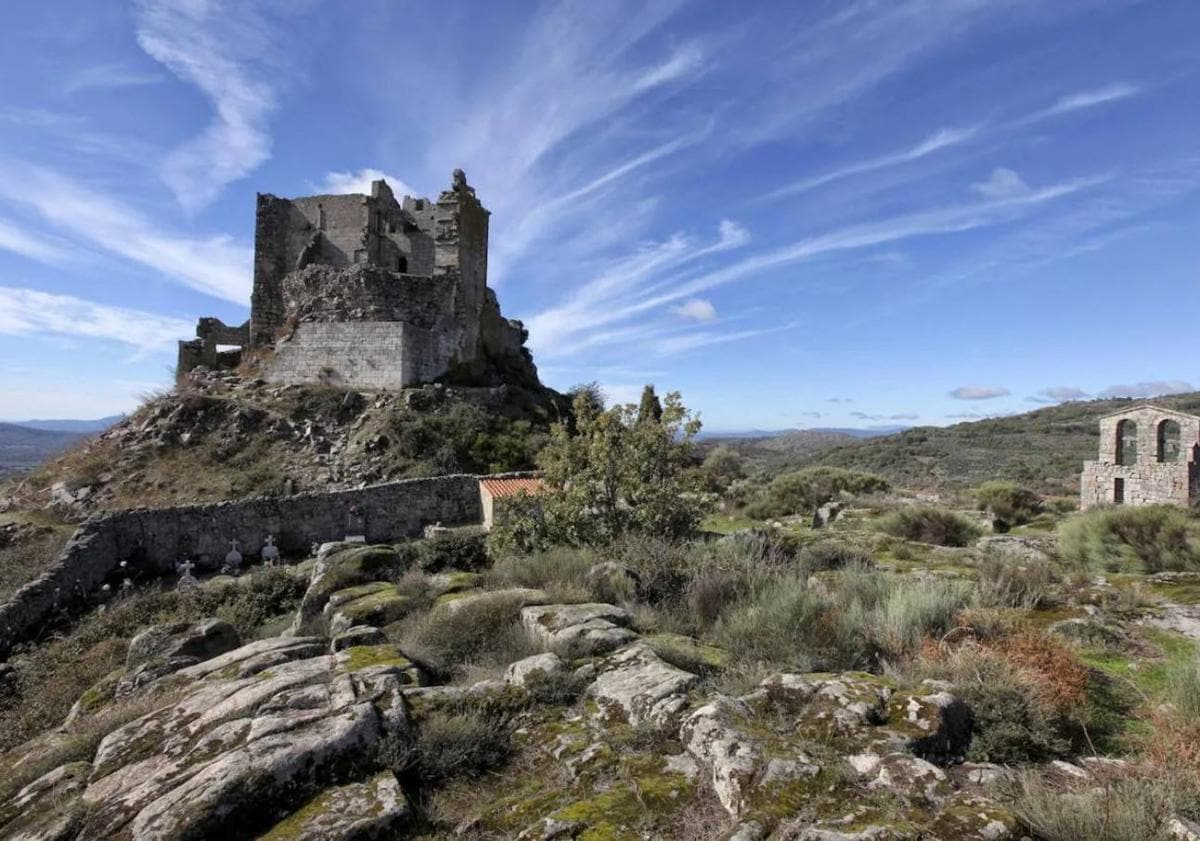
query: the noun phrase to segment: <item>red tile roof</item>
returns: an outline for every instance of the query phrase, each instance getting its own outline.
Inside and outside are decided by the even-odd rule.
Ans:
[[[535,495],[545,492],[546,486],[542,478],[530,477],[514,477],[510,478],[482,478],[479,483],[495,498],[511,496],[521,493]]]

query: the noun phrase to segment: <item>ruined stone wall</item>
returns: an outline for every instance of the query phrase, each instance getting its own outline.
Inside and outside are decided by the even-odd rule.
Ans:
[[[1123,481],[1123,504],[1140,505],[1161,503],[1187,505],[1200,496],[1200,417],[1164,410],[1151,406],[1141,406],[1100,419],[1099,460],[1085,462],[1081,480],[1081,509],[1116,503],[1116,480]],[[1179,424],[1179,452],[1176,461],[1160,461],[1159,435],[1160,425],[1168,420]],[[1136,463],[1119,465],[1118,442],[1121,421],[1130,421],[1136,424]]]
[[[239,540],[242,553],[250,560],[261,550],[266,536],[271,533],[285,556],[305,556],[313,543],[342,539],[348,534],[363,534],[369,542],[387,542],[420,535],[424,526],[438,521],[450,525],[480,523],[481,515],[477,476],[460,475],[394,482],[361,489],[270,498],[259,498],[214,504],[117,512],[91,518],[76,531],[53,568],[20,589],[7,604],[0,605],[0,657],[6,656],[14,644],[36,635],[58,610],[77,606],[107,581],[120,580],[120,563],[125,560],[134,576],[173,575],[175,563],[191,558],[202,573],[217,570],[233,539]]]
[[[274,383],[335,385],[368,391],[391,390],[434,381],[446,373],[454,351],[446,334],[399,321],[379,322],[311,322],[300,324],[289,337],[276,342],[274,358],[265,373],[266,380]]]

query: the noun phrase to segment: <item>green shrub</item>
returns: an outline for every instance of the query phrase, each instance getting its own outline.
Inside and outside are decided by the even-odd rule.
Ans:
[[[448,569],[468,571],[477,571],[488,567],[487,534],[480,529],[459,529],[399,545],[398,550],[410,561],[404,566],[413,565],[433,574]]]
[[[954,617],[971,599],[971,587],[967,582],[905,578],[896,583],[879,606],[867,619],[871,635],[883,655],[894,658],[914,654],[927,636],[941,634],[954,626]]]
[[[827,611],[829,604],[825,599],[808,588],[803,577],[776,580],[772,586],[755,594],[721,617],[713,628],[712,635],[716,644],[728,651],[735,659],[746,662],[768,662],[804,671],[812,670],[816,665],[812,644],[816,627]]]
[[[937,545],[959,547],[970,545],[983,534],[980,526],[959,514],[934,506],[923,505],[899,509],[883,519],[880,524],[881,529],[891,535],[913,541]]]
[[[849,566],[870,567],[874,565],[874,559],[870,552],[858,547],[832,540],[822,540],[805,547],[799,553],[798,560],[810,570],[828,570],[839,569]]]
[[[952,682],[955,693],[972,709],[973,735],[966,757],[973,761],[1016,764],[1047,761],[1070,754],[1068,725],[1044,699],[1041,686],[1032,674],[1015,666],[1010,660],[989,649],[969,647],[960,649],[938,660],[931,675]]]
[[[1200,525],[1185,510],[1169,505],[1123,506],[1093,509],[1071,517],[1058,528],[1060,553],[1065,560],[1099,571],[1129,571],[1151,573],[1166,570],[1200,569]]]
[[[290,615],[297,607],[307,587],[307,581],[281,568],[259,568],[250,573],[248,582],[244,580],[234,587],[227,600],[213,611],[216,615],[232,624],[243,639],[252,639],[259,629],[270,621],[284,615]]]
[[[995,480],[984,483],[977,488],[975,494],[979,505],[984,509],[990,511],[994,518],[1005,526],[1021,525],[1028,522],[1043,511],[1043,502],[1041,496],[1035,492],[1009,481]]]
[[[439,677],[449,679],[462,675],[472,666],[502,666],[535,652],[536,648],[528,638],[519,622],[519,615],[523,602],[519,597],[496,594],[456,606],[453,602],[433,609],[406,622],[401,632],[401,648],[411,657]]]
[[[475,777],[503,763],[512,751],[512,725],[508,717],[492,712],[467,709],[460,711],[434,711],[419,724],[414,733],[386,738],[380,748],[380,762],[403,776],[415,773],[423,786],[435,786],[457,777]]]
[[[874,493],[889,489],[890,485],[885,479],[873,474],[833,467],[821,466],[779,475],[771,483],[763,507],[777,516],[781,515],[811,512],[840,495],[856,495]]]
[[[589,590],[588,573],[598,559],[592,550],[572,547],[556,547],[528,553],[520,552],[505,553],[496,559],[492,567],[486,574],[487,580],[498,586],[513,586],[546,590],[557,598],[567,595],[575,594],[577,598],[586,598]]]
[[[978,565],[979,577],[977,583],[977,602],[983,607],[1003,607],[1030,610],[1046,607],[1052,602],[1059,578],[1052,566],[1044,561],[1032,561],[1022,564],[994,557],[987,557]]]
[[[1171,837],[1166,825],[1176,815],[1194,813],[1196,793],[1170,777],[1116,777],[1102,786],[1072,787],[1054,783],[1039,775],[1027,773],[1019,779],[1014,800],[1015,811],[1038,838],[1047,841],[1163,841]]]

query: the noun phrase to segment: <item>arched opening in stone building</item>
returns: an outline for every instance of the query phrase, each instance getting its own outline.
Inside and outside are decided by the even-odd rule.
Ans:
[[[1180,425],[1175,420],[1164,420],[1158,425],[1157,446],[1157,458],[1159,462],[1169,463],[1178,462],[1181,453],[1180,438]]]
[[[1116,464],[1121,465],[1135,465],[1137,461],[1137,423],[1127,419],[1118,423],[1116,433]]]

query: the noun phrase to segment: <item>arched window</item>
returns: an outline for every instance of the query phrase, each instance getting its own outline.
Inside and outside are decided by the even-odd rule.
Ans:
[[[1175,462],[1179,460],[1181,451],[1180,444],[1180,427],[1178,423],[1172,420],[1164,420],[1158,425],[1157,446],[1157,461],[1162,462]]]
[[[1131,420],[1122,420],[1117,424],[1116,435],[1116,462],[1120,465],[1133,465],[1137,463],[1137,424]]]

